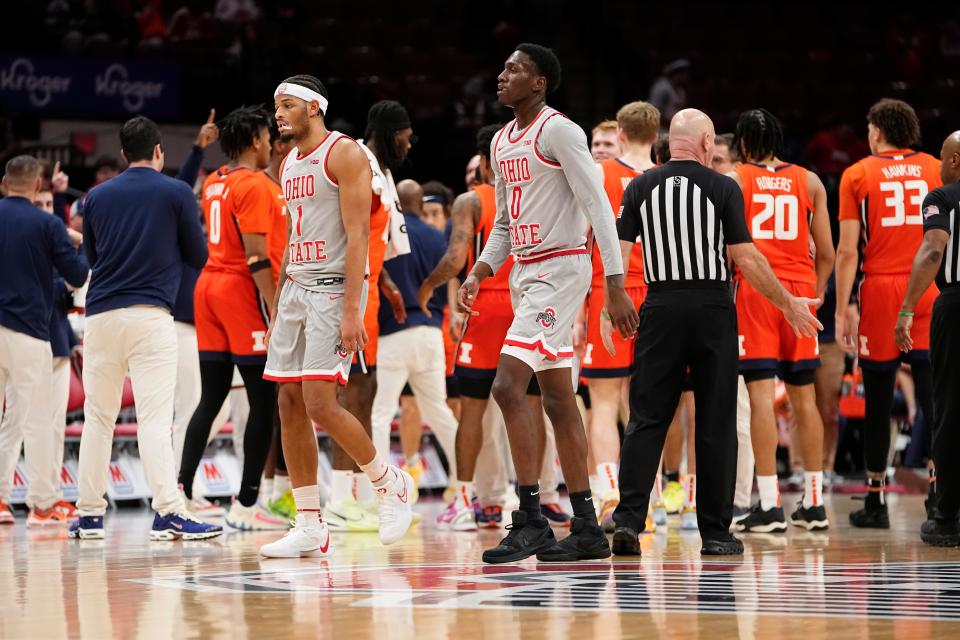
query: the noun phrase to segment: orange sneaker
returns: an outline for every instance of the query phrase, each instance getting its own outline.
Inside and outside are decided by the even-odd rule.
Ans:
[[[9,524],[14,524],[15,522],[14,516],[12,511],[8,505],[0,499],[0,525]]]
[[[65,500],[61,500],[55,504],[53,508],[57,510],[64,515],[66,521],[71,522],[79,519],[79,514],[75,505]]]
[[[45,510],[38,509],[35,507],[31,509],[27,519],[27,527],[34,527],[62,526],[66,524],[67,520],[64,514],[55,505],[50,508]]]

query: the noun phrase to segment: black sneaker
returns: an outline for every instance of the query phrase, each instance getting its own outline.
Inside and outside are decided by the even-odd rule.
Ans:
[[[927,520],[933,520],[936,514],[937,498],[935,490],[935,484],[930,482],[930,487],[927,498],[925,498],[924,504],[927,516]]]
[[[741,541],[731,534],[727,534],[726,537],[703,540],[701,552],[702,555],[742,555],[744,552],[744,547]]]
[[[735,525],[736,524],[745,518],[751,513],[751,508],[748,506],[746,507],[735,505],[734,504],[732,512],[732,524]]]
[[[890,527],[887,505],[880,501],[878,494],[872,493],[867,495],[864,508],[850,513],[849,518],[850,523],[853,527],[862,528],[889,529]]]
[[[809,531],[822,531],[830,528],[824,505],[814,506],[807,508],[800,502],[791,516],[791,523],[795,526],[801,527]]]
[[[751,533],[764,533],[785,532],[787,529],[787,525],[782,507],[775,507],[768,510],[763,510],[761,505],[758,503],[745,518],[736,523],[735,527],[737,531]]]
[[[588,520],[576,516],[571,519],[570,533],[566,538],[547,549],[536,554],[538,560],[544,562],[566,562],[584,560],[594,560],[608,558],[612,553],[606,536],[594,519]]]
[[[528,513],[518,510],[512,512],[512,523],[505,528],[509,530],[508,534],[496,547],[483,551],[482,560],[488,563],[504,563],[522,560],[550,548],[557,543],[548,521],[542,519],[528,522]]]
[[[636,556],[641,556],[641,549],[637,531],[628,527],[617,527],[613,535],[612,546],[612,551],[614,555],[623,556],[625,555]]]
[[[956,521],[946,522],[939,520],[928,519],[923,524],[921,528],[921,540],[928,545],[940,547],[955,547],[960,546],[960,527]]]

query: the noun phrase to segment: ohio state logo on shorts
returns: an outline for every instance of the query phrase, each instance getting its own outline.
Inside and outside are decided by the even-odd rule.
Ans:
[[[552,308],[548,307],[542,312],[538,313],[536,320],[545,328],[550,328],[556,323],[556,311]]]
[[[346,359],[350,354],[343,346],[339,341],[335,347],[335,351],[338,356],[342,359]]]

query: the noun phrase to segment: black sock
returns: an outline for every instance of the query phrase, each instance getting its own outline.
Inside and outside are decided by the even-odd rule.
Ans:
[[[866,498],[865,505],[868,507],[878,508],[881,506],[885,505],[885,497],[884,493],[885,487],[885,483],[883,479],[878,479],[868,478],[867,481],[868,492]]]
[[[192,485],[195,475],[207,446],[208,437],[214,421],[229,393],[231,385],[234,365],[230,362],[215,362],[201,361],[199,365],[201,382],[201,396],[197,406],[189,421],[185,435],[179,474],[179,483],[183,485],[184,492],[188,499],[193,499]]]
[[[249,405],[249,411],[243,443],[244,457],[241,483],[237,498],[243,507],[253,507],[257,502],[261,479],[271,441],[274,436],[274,424],[273,420],[277,404],[277,393],[275,383],[263,379],[263,365],[237,365],[243,381]]]
[[[589,522],[596,521],[594,502],[593,503],[592,493],[589,489],[584,491],[571,493],[569,495],[575,517],[583,518]]]
[[[680,482],[680,476],[679,471],[665,471],[664,474],[666,478],[667,482]]]
[[[544,518],[541,512],[540,503],[540,489],[538,484],[533,485],[520,485],[518,488],[520,503],[520,510],[526,512],[528,517],[528,521],[539,520],[543,520]]]

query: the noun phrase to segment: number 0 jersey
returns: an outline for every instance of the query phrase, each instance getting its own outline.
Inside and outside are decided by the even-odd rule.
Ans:
[[[893,150],[865,157],[845,170],[840,183],[840,220],[860,220],[863,246],[863,270],[866,275],[906,275],[910,273],[914,257],[921,243],[923,235],[921,205],[928,192],[941,185],[940,161],[926,153],[909,150]]]
[[[742,187],[747,227],[755,244],[767,259],[778,278],[785,280],[815,284],[816,278],[811,251],[809,228],[814,206],[808,192],[808,170],[793,164],[770,166],[744,162],[736,168]]]
[[[274,198],[268,187],[257,173],[243,167],[231,168],[223,166],[205,180],[202,191],[202,206],[208,234],[209,258],[203,270],[210,272],[225,272],[249,276],[246,253],[241,234],[268,234],[271,230],[274,211]]]

